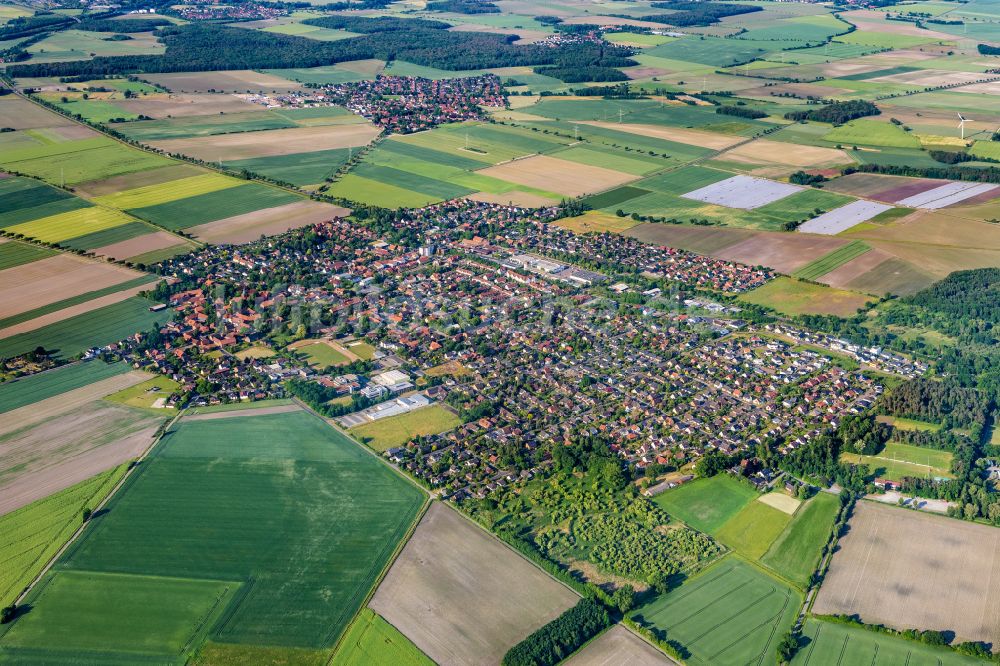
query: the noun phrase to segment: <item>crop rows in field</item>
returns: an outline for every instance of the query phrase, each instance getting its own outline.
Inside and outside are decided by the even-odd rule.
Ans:
[[[818,278],[870,251],[872,247],[861,241],[852,241],[816,260],[807,264],[796,271],[793,276],[802,279],[814,281]]]

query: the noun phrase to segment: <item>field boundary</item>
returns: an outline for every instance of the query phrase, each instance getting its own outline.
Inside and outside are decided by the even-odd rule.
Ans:
[[[141,455],[135,459],[120,480],[92,510],[94,515],[103,509],[127,482],[134,477],[139,466],[162,440],[164,436],[182,416],[186,410],[182,410],[171,419],[166,425],[161,428],[159,433]],[[15,600],[15,605],[20,605],[36,586],[39,582],[51,569],[58,560],[79,538],[92,521],[88,520],[82,523],[66,542],[50,559],[39,573]]]

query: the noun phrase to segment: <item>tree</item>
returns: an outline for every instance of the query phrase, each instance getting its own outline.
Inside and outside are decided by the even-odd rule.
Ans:
[[[92,511],[89,507],[85,507],[82,511],[82,522],[88,522],[92,516]]]
[[[798,640],[794,633],[790,630],[778,645],[777,657],[778,663],[786,663],[791,661],[798,649],[799,645]]]
[[[612,603],[621,613],[625,613],[633,607],[635,594],[634,588],[630,585],[624,585],[615,590],[611,598]]]
[[[12,621],[15,617],[17,613],[17,608],[15,604],[12,604],[0,610],[0,624],[6,624]]]

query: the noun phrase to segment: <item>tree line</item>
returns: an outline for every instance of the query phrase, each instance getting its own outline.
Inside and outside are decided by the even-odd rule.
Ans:
[[[651,8],[672,10],[674,13],[662,15],[644,16],[642,20],[664,23],[679,27],[707,26],[713,24],[726,17],[762,11],[762,7],[758,6],[721,2],[710,2],[679,0],[651,2]]]
[[[862,100],[845,101],[822,105],[814,109],[788,112],[784,115],[786,119],[798,121],[809,120],[837,124],[841,124],[862,117],[880,115],[881,111],[875,104]]]
[[[610,625],[611,619],[607,610],[596,600],[584,597],[578,604],[527,637],[508,651],[502,661],[503,666],[553,666],[569,656],[579,647]]]

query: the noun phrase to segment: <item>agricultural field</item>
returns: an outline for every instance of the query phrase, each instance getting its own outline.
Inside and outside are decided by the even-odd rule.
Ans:
[[[654,630],[664,631],[671,641],[682,646],[686,664],[718,666],[753,664],[761,666],[774,663],[778,642],[795,621],[802,599],[798,592],[735,556],[729,556],[634,612],[632,616],[635,621]]]
[[[714,533],[715,538],[727,546],[750,559],[757,560],[767,552],[775,540],[785,529],[792,519],[791,515],[762,501],[762,498],[758,498],[741,510]]]
[[[0,166],[24,174],[36,177],[51,183],[71,185],[84,182],[166,166],[171,163],[168,159],[130,147],[108,138],[99,136],[94,138],[72,139],[59,142],[27,146],[4,151],[0,159]]]
[[[449,409],[440,404],[436,404],[399,415],[383,418],[370,423],[351,428],[349,432],[355,438],[380,452],[402,445],[415,437],[439,434],[453,429],[462,423],[461,419]]]
[[[53,655],[86,654],[112,662],[148,658],[181,662],[208,637],[215,641],[318,649],[331,646],[346,628],[400,539],[411,525],[424,499],[421,492],[314,416],[301,411],[260,415],[248,410],[230,418],[181,421],[87,531],[60,560],[29,600],[34,610],[10,625],[2,642],[8,656],[25,650]],[[112,613],[90,611],[99,606],[116,608]],[[220,529],[231,535],[224,540],[214,538]],[[290,560],[299,563],[292,571],[286,567]],[[162,601],[150,608],[151,595]],[[189,558],[193,548],[202,555]]]
[[[569,666],[608,666],[615,663],[633,666],[666,666],[675,663],[654,647],[621,625],[614,625],[607,631],[570,657],[565,663]]]
[[[832,314],[842,316],[850,316],[871,301],[871,297],[861,294],[781,276],[754,290],[740,296],[741,300],[773,309],[785,315],[810,314]]]
[[[0,548],[0,561],[4,562],[3,572],[0,576],[0,604],[10,606],[79,527],[82,523],[82,513],[84,508],[95,508],[114,487],[127,470],[123,464],[13,511],[0,515],[0,529],[6,537]]]
[[[70,364],[51,370],[0,384],[0,414],[80,388],[95,382],[129,372],[129,367],[125,363],[109,364],[99,361]]]
[[[698,479],[658,495],[652,501],[670,514],[698,530],[714,535],[732,518],[757,498],[757,492],[749,486],[740,482],[726,474],[720,474],[710,478]]]
[[[453,509],[434,501],[372,598],[369,607],[395,627],[436,663],[498,663],[509,648],[577,602],[578,596]]]
[[[152,379],[106,397],[108,401],[125,405],[131,407],[162,410],[167,409],[163,403],[180,385],[175,381],[166,376],[158,375]],[[175,411],[172,407],[168,409],[171,413]]]
[[[339,647],[329,663],[334,666],[366,666],[370,664],[384,663],[402,666],[432,666],[434,662],[427,657],[402,634],[380,616],[368,608],[363,608],[341,640]]]
[[[791,276],[804,280],[815,281],[822,276],[870,251],[871,247],[860,241],[852,241],[824,256],[807,264],[794,272]]]
[[[791,663],[795,666],[840,666],[844,664],[896,663],[933,666],[969,666],[985,663],[980,659],[960,654],[948,648],[927,645],[913,640],[878,633],[862,628],[811,617],[804,622],[803,635],[807,641],[805,647],[801,648]]]
[[[811,576],[818,564],[822,549],[830,535],[837,512],[838,501],[836,496],[821,492],[798,508],[791,522],[772,544],[765,554],[760,558],[760,562],[786,579],[804,588],[808,585]]]
[[[960,640],[997,641],[1000,636],[1000,615],[997,611],[997,571],[1000,566],[1000,533],[995,528],[873,502],[862,501],[858,503],[826,578],[812,609],[817,614],[857,614],[865,623],[881,623],[892,627],[953,631]],[[896,544],[908,542],[921,544],[921,548],[900,557]],[[969,580],[970,572],[979,572],[974,582]]]
[[[294,127],[287,129],[274,129],[255,132],[251,131],[186,138],[149,141],[151,146],[169,153],[177,153],[208,162],[224,162],[274,156],[282,156],[312,151],[357,148],[368,144],[382,131],[368,122],[327,126]]]

